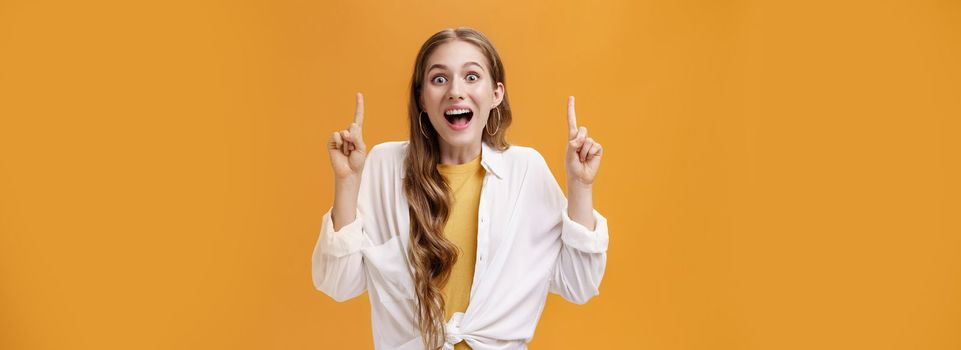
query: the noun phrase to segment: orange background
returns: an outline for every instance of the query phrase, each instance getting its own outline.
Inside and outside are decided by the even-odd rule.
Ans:
[[[961,349],[961,192],[958,185],[961,124],[961,3],[954,1],[702,1],[376,2],[307,3],[296,1],[59,2],[4,0],[0,10],[0,349],[371,349],[368,296],[339,304],[312,288],[309,259],[324,213],[332,202],[333,180],[324,144],[329,134],[351,122],[355,91],[367,94],[366,143],[406,139],[405,104],[411,66],[420,43],[439,29],[462,25],[478,28],[492,39],[505,60],[515,120],[508,139],[544,153],[562,186],[566,95],[576,95],[579,120],[606,149],[595,192],[595,205],[610,221],[612,247],[600,296],[580,307],[552,295],[530,347],[537,349]]]

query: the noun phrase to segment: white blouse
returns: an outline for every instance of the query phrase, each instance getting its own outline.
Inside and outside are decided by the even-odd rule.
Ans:
[[[609,235],[606,219],[593,209],[596,226],[593,231],[570,219],[567,213],[567,200],[543,157],[533,148],[514,145],[502,153],[482,142],[481,162],[486,171],[480,198],[475,270],[468,309],[463,312],[456,312],[446,323],[447,338],[444,349],[453,349],[453,345],[464,340],[474,350],[527,349],[550,291],[573,303],[583,304],[597,294],[605,271]],[[370,149],[361,178],[356,220],[337,231],[333,230],[330,210],[324,215],[320,234],[312,255],[312,278],[316,288],[338,301],[348,300],[368,290],[371,304],[372,326],[375,349],[424,349],[424,344],[415,323],[415,297],[412,268],[407,253],[409,245],[409,206],[403,189],[404,163],[408,141],[394,141],[379,144]]]

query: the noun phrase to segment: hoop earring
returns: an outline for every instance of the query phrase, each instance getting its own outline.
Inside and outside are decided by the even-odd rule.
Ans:
[[[496,127],[494,132],[492,134],[488,129],[487,133],[492,136],[495,136],[496,134],[499,130],[499,126],[501,123],[501,116],[499,111],[500,110],[496,108],[493,110],[496,115],[497,115],[497,127]]]
[[[423,110],[419,115],[418,122],[420,131],[425,138],[428,139],[429,139],[422,126],[422,117],[424,114]]]

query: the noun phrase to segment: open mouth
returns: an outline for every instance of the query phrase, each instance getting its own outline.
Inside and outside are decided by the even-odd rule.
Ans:
[[[458,109],[454,109],[445,111],[445,117],[447,121],[449,126],[453,129],[458,130],[462,130],[468,127],[473,116],[473,112],[469,109],[463,108]]]

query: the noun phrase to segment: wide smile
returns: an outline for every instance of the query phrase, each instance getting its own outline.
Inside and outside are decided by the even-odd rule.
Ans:
[[[452,130],[459,131],[467,129],[471,123],[474,112],[468,108],[449,108],[444,114],[447,124]]]

